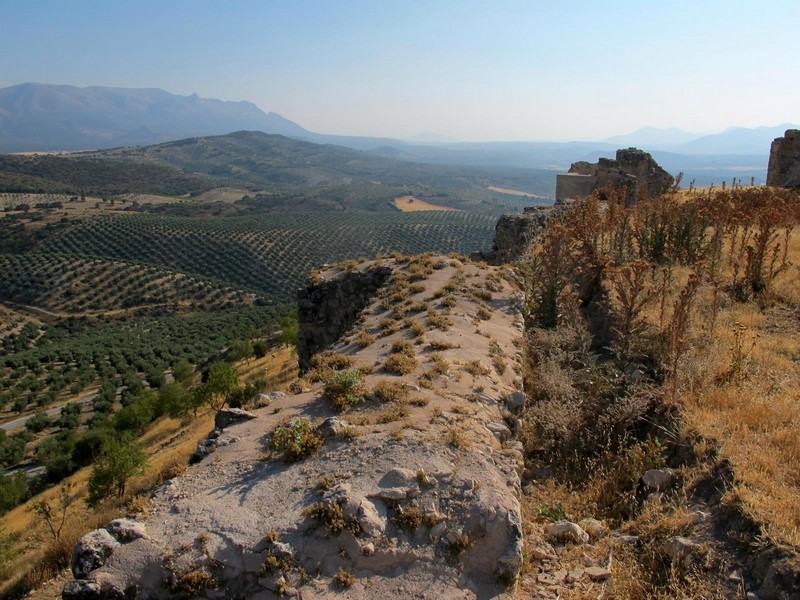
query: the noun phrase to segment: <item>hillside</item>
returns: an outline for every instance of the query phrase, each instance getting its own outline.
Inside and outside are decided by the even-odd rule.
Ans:
[[[110,195],[134,192],[158,194],[179,195],[207,190],[226,184],[226,182],[182,171],[168,166],[153,164],[137,164],[99,160],[90,160],[64,156],[42,155],[24,156],[0,155],[0,191],[7,193],[36,193]]]
[[[276,135],[270,135],[255,131],[239,131],[226,135],[186,139],[142,148],[125,148],[85,154],[86,157],[105,158],[170,166],[201,174],[246,182],[252,185],[284,187],[313,186],[348,183],[355,181],[380,183],[387,185],[422,185],[443,188],[485,187],[491,185],[522,189],[540,194],[552,185],[551,174],[540,170],[506,167],[489,167],[473,168],[426,164],[394,160],[336,145],[311,143]]]

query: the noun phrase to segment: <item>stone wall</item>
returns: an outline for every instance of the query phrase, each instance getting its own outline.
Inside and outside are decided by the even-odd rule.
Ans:
[[[337,341],[347,329],[353,325],[360,312],[374,296],[377,290],[387,282],[393,271],[387,266],[374,266],[363,271],[346,271],[337,273],[318,283],[298,290],[298,357],[301,374],[310,368],[313,355]]]
[[[767,185],[795,189],[800,189],[800,130],[791,129],[786,131],[784,137],[776,139],[772,142],[767,177]]]
[[[572,164],[568,173],[557,175],[556,200],[561,201],[587,196],[596,189],[603,189],[610,185],[616,189],[627,188],[627,204],[633,204],[643,193],[650,197],[660,195],[669,189],[674,183],[673,177],[658,165],[650,154],[635,148],[617,150],[615,159],[601,158],[595,163],[580,161]],[[586,179],[577,179],[576,176],[582,176]],[[592,180],[594,185],[589,185]]]
[[[576,173],[571,172],[569,173],[559,173],[556,177],[556,199],[562,201],[579,197],[584,198],[591,194],[597,186],[597,176],[595,175]]]

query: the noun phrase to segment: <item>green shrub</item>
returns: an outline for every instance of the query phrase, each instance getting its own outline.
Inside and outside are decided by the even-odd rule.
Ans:
[[[298,418],[284,424],[279,425],[273,430],[270,443],[271,449],[282,454],[283,459],[287,462],[295,462],[307,457],[315,455],[323,445],[323,437],[315,431],[308,419]]]
[[[324,383],[323,393],[328,399],[334,409],[340,412],[346,410],[355,404],[362,403],[365,399],[365,392],[361,372],[357,370],[351,370],[347,371],[335,371],[331,372],[323,379]]]

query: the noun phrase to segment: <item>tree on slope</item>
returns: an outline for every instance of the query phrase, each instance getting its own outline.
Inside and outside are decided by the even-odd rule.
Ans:
[[[147,460],[140,443],[128,435],[111,435],[104,441],[102,451],[95,464],[89,479],[87,504],[92,507],[113,494],[119,497],[123,496],[128,480],[132,477],[143,472],[146,465]]]

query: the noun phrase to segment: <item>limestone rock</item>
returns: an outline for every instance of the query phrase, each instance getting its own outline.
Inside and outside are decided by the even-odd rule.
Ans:
[[[677,563],[687,568],[691,566],[695,561],[697,551],[701,548],[700,544],[682,536],[675,536],[663,542],[662,550],[670,559],[674,564]]]
[[[305,372],[312,366],[311,361],[313,355],[336,341],[355,321],[358,315],[377,290],[387,282],[393,271],[391,267],[383,265],[370,268],[364,271],[344,272],[331,279],[312,284],[298,290],[298,360],[301,372]]]
[[[520,391],[515,391],[506,397],[506,404],[509,410],[513,413],[517,414],[522,412],[524,408],[526,403],[526,399],[524,393]]]
[[[364,534],[369,537],[379,537],[385,533],[386,523],[386,507],[379,501],[372,502],[364,497],[360,503],[358,511],[358,522]]]
[[[296,395],[311,391],[308,387],[303,385],[302,381],[297,381],[288,386],[291,393]]]
[[[502,581],[512,582],[518,578],[520,571],[523,557],[522,546],[522,540],[521,538],[516,541],[513,547],[508,549],[497,561],[495,569],[496,576]]]
[[[500,442],[504,442],[512,438],[512,432],[504,423],[496,422],[494,423],[488,423],[486,427]]]
[[[198,443],[194,452],[190,457],[189,464],[197,464],[217,450],[217,441],[216,437],[211,439],[202,440]]]
[[[349,423],[336,417],[327,417],[321,424],[317,426],[316,431],[326,439],[337,438],[343,430],[344,430],[351,425]]]
[[[656,492],[663,492],[668,490],[675,484],[675,472],[671,469],[652,469],[645,472],[641,477],[641,481],[647,492],[651,493]]]
[[[545,535],[549,541],[553,542],[570,543],[580,545],[589,543],[591,537],[580,526],[570,521],[564,520],[549,524],[544,527],[544,531]]]
[[[548,560],[555,560],[557,557],[555,551],[551,545],[545,542],[542,542],[534,545],[528,546],[526,551],[531,558],[541,561]]]
[[[98,529],[84,535],[78,542],[72,553],[71,562],[71,568],[73,575],[76,579],[85,579],[94,570],[102,566],[113,552],[120,544],[106,529]]]
[[[592,566],[584,569],[584,573],[593,581],[604,581],[611,576],[611,572],[607,569],[602,567]]]
[[[276,391],[266,393],[261,393],[256,395],[253,400],[253,403],[256,408],[262,408],[270,405],[273,401],[281,399],[287,396],[284,392]]]
[[[580,521],[578,525],[589,535],[591,540],[595,541],[603,537],[608,534],[608,528],[601,522],[595,519],[589,518]]]
[[[112,521],[104,528],[115,537],[120,543],[126,543],[141,538],[148,539],[149,537],[146,532],[146,527],[144,523],[127,518],[120,518]]]
[[[257,415],[239,408],[222,408],[215,416],[215,427],[222,430],[233,424],[257,418]]]
[[[394,468],[389,471],[383,476],[379,482],[379,487],[398,488],[406,488],[417,487],[418,483],[416,471],[404,468]]]
[[[100,586],[97,582],[86,580],[71,580],[66,582],[62,590],[62,600],[93,600],[102,598]]]

